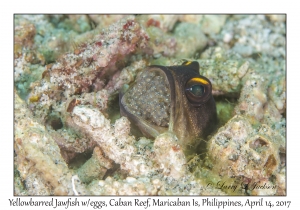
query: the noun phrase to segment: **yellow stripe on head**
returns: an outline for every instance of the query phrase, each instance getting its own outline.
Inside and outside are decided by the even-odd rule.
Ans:
[[[182,64],[184,65],[189,65],[193,62],[192,61],[188,61],[184,63]]]
[[[206,80],[202,78],[192,78],[192,80],[190,81],[196,82],[203,83],[201,84],[207,85],[209,82]]]

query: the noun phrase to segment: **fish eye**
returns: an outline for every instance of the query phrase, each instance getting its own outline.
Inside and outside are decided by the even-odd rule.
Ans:
[[[211,84],[207,78],[200,76],[202,77],[195,77],[188,80],[185,86],[185,94],[190,103],[195,106],[199,106],[203,103],[206,102],[211,94]]]
[[[204,94],[205,89],[203,85],[199,84],[191,86],[189,89],[186,90],[190,91],[193,95],[200,97]]]

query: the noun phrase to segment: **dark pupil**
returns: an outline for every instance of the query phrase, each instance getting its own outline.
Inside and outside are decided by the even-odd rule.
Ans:
[[[193,85],[190,89],[191,92],[196,96],[202,96],[204,93],[204,89],[203,85]]]

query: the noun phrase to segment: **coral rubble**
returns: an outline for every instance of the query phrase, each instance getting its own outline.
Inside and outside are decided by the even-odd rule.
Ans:
[[[282,163],[280,159],[281,151],[285,146],[285,140],[283,136],[266,125],[262,123],[261,127],[254,129],[246,117],[239,116],[234,116],[226,125],[219,129],[218,133],[210,139],[208,146],[208,165],[211,166],[213,171],[226,179],[234,178],[238,178],[245,182],[250,186],[259,182],[272,182],[268,185],[278,185],[276,179],[270,180],[271,176],[275,176],[280,173]],[[247,193],[251,195],[261,194],[255,189],[249,189]],[[263,192],[271,195],[276,194],[276,190],[272,188],[273,189]]]
[[[15,129],[14,144],[14,195],[286,195],[286,112],[285,23],[286,19],[284,15],[97,15],[15,15],[14,55],[15,103],[14,125]],[[158,136],[154,139],[150,139],[139,133],[126,117],[120,117],[118,102],[118,95],[121,90],[131,84],[145,67],[152,64],[171,65],[182,62],[181,59],[196,60],[200,63],[200,73],[211,81],[219,115],[218,128],[205,139],[201,139],[196,153],[185,154],[176,135],[169,131]],[[233,186],[244,186],[237,189]]]

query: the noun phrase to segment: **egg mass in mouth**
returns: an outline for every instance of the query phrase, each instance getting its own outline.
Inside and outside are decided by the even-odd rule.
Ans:
[[[198,145],[197,139],[205,137],[214,129],[217,124],[217,115],[215,102],[212,93],[212,86],[209,80],[205,77],[199,74],[199,63],[195,61],[186,61],[182,65],[174,66],[163,66],[155,65],[145,68],[137,77],[135,82],[125,91],[120,91],[120,107],[121,115],[126,116],[132,123],[138,127],[145,136],[154,138],[163,132],[170,131],[175,133],[179,140],[179,144],[185,147],[187,145]]]
[[[169,125],[170,113],[170,99],[171,101],[170,92],[170,88],[167,80],[163,72],[153,69],[148,70],[150,71],[145,71],[137,78],[136,83],[124,96],[124,102],[129,112],[140,117],[141,118],[154,125],[166,127]]]

